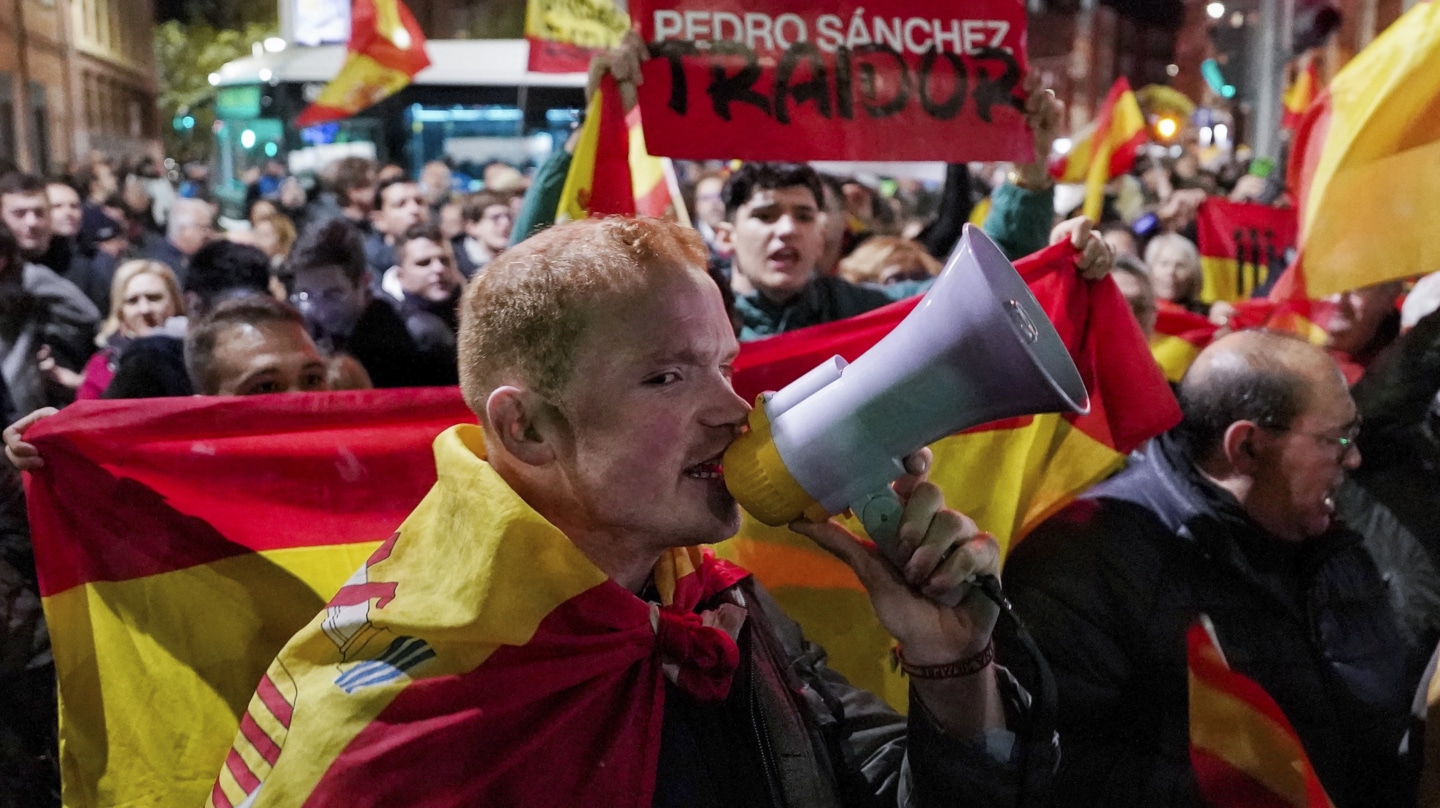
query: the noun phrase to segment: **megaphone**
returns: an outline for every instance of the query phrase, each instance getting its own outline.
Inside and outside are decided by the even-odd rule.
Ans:
[[[1021,277],[999,249],[982,231],[967,224],[941,275],[912,312],[895,329],[850,365],[836,355],[777,392],[761,396],[749,417],[749,429],[730,445],[723,458],[727,486],[740,505],[766,525],[784,525],[803,516],[818,521],[851,508],[874,540],[894,558],[893,543],[902,507],[889,485],[904,473],[903,458],[944,436],[992,421],[1045,412],[1089,412],[1088,393],[1067,349]]]

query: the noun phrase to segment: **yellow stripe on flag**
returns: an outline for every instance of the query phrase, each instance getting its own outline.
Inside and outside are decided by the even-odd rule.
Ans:
[[[588,216],[588,201],[593,189],[602,111],[602,94],[596,91],[587,106],[586,117],[572,155],[570,167],[564,183],[555,223],[584,219]]]
[[[1192,343],[1179,337],[1156,333],[1150,344],[1152,354],[1164,373],[1167,380],[1173,383],[1178,383],[1200,352],[1199,348]]]
[[[380,543],[374,541],[355,544],[297,548],[241,555],[203,565],[126,581],[83,584],[44,599],[47,622],[78,636],[93,637],[93,646],[72,642],[54,645],[56,668],[62,674],[60,721],[67,729],[61,749],[65,805],[202,805],[222,764],[223,748],[217,758],[215,739],[234,736],[239,715],[271,658]],[[187,748],[176,748],[174,735],[155,731],[156,716],[184,716]],[[174,779],[158,783],[135,777],[137,772],[173,772]],[[97,727],[94,717],[104,715],[103,735],[86,735],[75,729]]]
[[[1440,264],[1440,244],[1431,231],[1440,218],[1440,185],[1435,182],[1435,167],[1440,164],[1440,55],[1440,4],[1420,2],[1371,42],[1337,74],[1327,89],[1330,121],[1318,162],[1308,179],[1302,212],[1303,259],[1308,290],[1313,298],[1435,270]]]

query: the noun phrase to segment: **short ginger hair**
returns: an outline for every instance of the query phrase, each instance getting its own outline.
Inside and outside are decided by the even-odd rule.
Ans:
[[[658,219],[613,217],[581,220],[549,228],[508,249],[472,279],[461,302],[458,341],[460,387],[466,403],[484,423],[489,394],[504,384],[520,384],[558,402],[569,381],[576,350],[594,312],[646,289],[653,280],[677,272],[706,273],[707,252],[698,232],[686,226]]]

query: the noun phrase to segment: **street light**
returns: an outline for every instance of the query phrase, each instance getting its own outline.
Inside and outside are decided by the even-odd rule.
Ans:
[[[1218,20],[1225,16],[1226,9],[1223,3],[1219,2],[1211,2],[1206,7],[1207,14],[1211,19]]]
[[[1174,118],[1168,117],[1161,117],[1156,124],[1156,133],[1164,140],[1170,140],[1178,133],[1178,123]]]
[[[263,47],[267,52],[276,53],[283,51],[287,47],[287,43],[285,39],[278,37],[268,37],[263,40]]]

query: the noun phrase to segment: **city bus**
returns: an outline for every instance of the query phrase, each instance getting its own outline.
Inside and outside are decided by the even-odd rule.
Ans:
[[[289,46],[274,52],[258,47],[254,55],[227,63],[210,78],[216,89],[212,186],[225,219],[244,220],[245,188],[240,178],[250,169],[277,158],[312,190],[317,173],[332,161],[352,154],[401,165],[415,178],[428,160],[448,161],[462,190],[478,189],[483,166],[498,160],[525,171],[543,161],[568,135],[583,110],[585,73],[545,74],[527,72],[528,44],[525,40],[429,40],[426,45],[431,64],[400,92],[348,119],[299,129],[292,122],[340,69],[346,53],[345,45]]]

